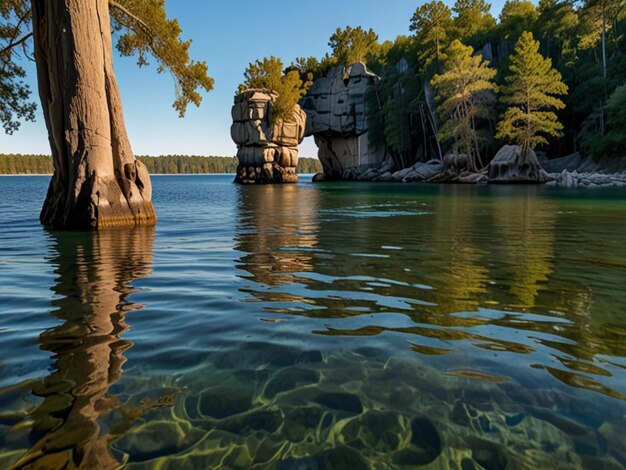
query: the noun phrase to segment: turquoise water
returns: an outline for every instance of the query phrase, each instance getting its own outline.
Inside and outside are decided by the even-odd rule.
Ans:
[[[47,188],[47,177],[0,177],[0,468],[217,468],[488,468],[626,468],[626,300],[626,193],[618,190],[570,191],[537,187],[495,187],[335,183],[319,185],[240,187],[231,183],[231,176],[154,176],[158,227],[87,234],[49,232],[38,225],[38,213]]]

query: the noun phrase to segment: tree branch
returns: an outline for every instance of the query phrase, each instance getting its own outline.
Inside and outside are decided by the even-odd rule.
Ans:
[[[0,51],[0,55],[5,55],[3,54],[7,53],[17,46],[24,43],[33,36],[33,32],[27,34],[15,42],[12,42],[7,46],[1,50]]]
[[[108,2],[110,7],[118,10],[133,21],[135,22],[150,34],[153,38],[158,36],[150,26],[141,19],[135,15],[125,7],[114,0],[109,0]]]

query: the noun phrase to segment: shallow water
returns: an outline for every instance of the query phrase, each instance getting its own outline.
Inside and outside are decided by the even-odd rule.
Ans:
[[[409,468],[420,465],[432,468],[626,468],[623,428],[626,420],[626,195],[620,190],[570,191],[537,187],[494,187],[336,183],[320,185],[237,187],[228,176],[154,176],[153,181],[159,224],[153,228],[85,234],[48,232],[38,225],[38,214],[47,186],[47,177],[0,177],[0,468],[67,468],[114,468],[123,463],[127,468]]]

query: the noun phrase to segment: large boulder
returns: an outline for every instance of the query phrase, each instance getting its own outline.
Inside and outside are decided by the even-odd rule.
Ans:
[[[545,172],[540,164],[534,151],[529,149],[524,159],[522,153],[522,148],[517,145],[504,145],[497,153],[486,169],[487,174],[490,182],[497,183],[544,183],[550,179],[549,175]]]
[[[380,77],[368,70],[365,64],[359,62],[347,67],[337,67],[330,70],[327,76],[317,79],[299,103],[307,116],[306,136],[314,136],[318,149],[318,156],[323,168],[324,179],[342,179],[343,175],[353,172],[359,173],[371,168],[379,168],[388,156],[385,148],[377,148],[371,145],[368,136],[368,109],[365,96],[370,88]]]
[[[249,89],[237,95],[232,110],[231,137],[238,147],[237,155],[239,162],[235,181],[242,184],[271,183],[298,183],[296,172],[298,160],[298,146],[304,137],[306,122],[306,115],[299,105],[295,106],[289,117],[273,119],[272,112],[273,104],[279,95],[274,91],[262,89]]]

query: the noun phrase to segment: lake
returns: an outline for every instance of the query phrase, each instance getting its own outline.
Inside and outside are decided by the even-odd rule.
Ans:
[[[340,183],[242,187],[232,184],[232,175],[152,177],[158,221],[157,227],[87,233],[53,233],[39,226],[38,216],[47,188],[48,177],[0,177],[0,468],[115,468],[121,464],[130,469],[235,468],[451,468],[626,468],[626,195],[620,190],[570,190],[536,187]]]

